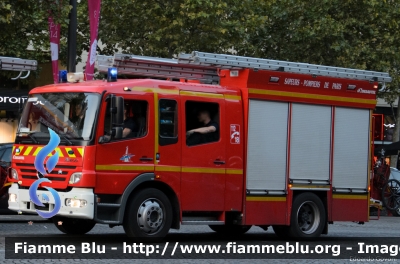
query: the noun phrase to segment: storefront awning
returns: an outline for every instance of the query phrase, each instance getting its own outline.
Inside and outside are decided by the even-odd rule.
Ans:
[[[18,111],[21,107],[21,110],[24,104],[27,99],[29,91],[27,90],[14,90],[0,89],[0,112],[1,110],[12,111]]]

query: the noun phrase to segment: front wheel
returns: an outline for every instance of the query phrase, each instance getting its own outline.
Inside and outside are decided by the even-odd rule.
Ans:
[[[150,241],[159,240],[166,236],[172,224],[172,209],[171,204],[168,198],[164,193],[157,189],[151,188],[140,190],[132,199],[126,209],[123,225],[124,230],[128,237],[139,238],[144,241],[146,240]]]
[[[251,226],[233,225],[209,225],[210,229],[211,229],[214,231],[223,235],[230,235],[234,236],[237,235],[241,235],[245,233],[250,230]]]
[[[324,205],[318,196],[312,193],[302,193],[294,198],[291,215],[291,224],[289,228],[289,232],[290,237],[304,239],[308,239],[318,237],[320,236],[323,230],[326,223],[326,217]]]
[[[56,227],[62,232],[66,234],[75,235],[80,235],[85,234],[92,230],[96,223],[95,222],[91,220],[81,219],[77,219],[61,217],[53,217],[52,220]]]

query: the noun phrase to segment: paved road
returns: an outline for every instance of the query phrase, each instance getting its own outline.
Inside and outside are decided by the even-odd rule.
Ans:
[[[203,260],[198,259],[194,260],[187,259],[173,260],[106,260],[102,259],[90,260],[33,260],[29,259],[19,260],[5,260],[5,237],[15,236],[42,237],[44,241],[48,237],[63,239],[67,236],[60,233],[53,224],[38,217],[21,215],[23,216],[0,216],[0,263],[110,263],[114,262],[123,263],[183,263],[225,263],[265,263],[267,260],[231,260],[233,259]],[[371,221],[362,226],[355,223],[339,222],[329,226],[329,236],[324,236],[324,240],[340,241],[341,236],[349,241],[353,237],[400,237],[400,217],[381,217],[380,221]],[[167,240],[172,241],[207,242],[221,239],[206,226],[182,226],[181,231],[171,230]],[[101,239],[106,241],[116,238],[125,239],[123,228],[119,227],[110,228],[106,225],[96,225],[94,229],[86,235],[86,238]],[[239,240],[242,243],[254,241],[276,241],[276,238],[272,230],[264,231],[258,227],[253,227],[250,231]],[[269,263],[349,263],[349,260],[268,260]],[[14,219],[18,217],[19,222],[15,224]],[[33,225],[27,224],[32,220]],[[374,263],[369,260],[368,263]]]

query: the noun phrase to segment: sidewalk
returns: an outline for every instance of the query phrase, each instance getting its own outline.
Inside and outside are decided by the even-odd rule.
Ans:
[[[0,223],[25,223],[30,221],[35,222],[50,222],[51,220],[43,218],[37,215],[27,215],[29,214],[23,215],[24,214],[20,215],[0,215]]]

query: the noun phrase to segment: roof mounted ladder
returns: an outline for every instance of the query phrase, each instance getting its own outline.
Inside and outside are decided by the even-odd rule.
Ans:
[[[229,55],[208,53],[195,51],[191,54],[179,54],[179,63],[188,63],[194,65],[212,66],[222,68],[238,68],[242,69],[247,68],[266,70],[277,70],[287,72],[325,76],[340,78],[344,78],[364,80],[384,82],[391,82],[391,78],[388,73],[353,69],[347,68],[326,66],[313,64],[292,62],[266,59],[261,59],[248,57]]]
[[[194,65],[188,64],[181,64],[177,59],[167,59],[125,54],[116,54],[113,56],[105,56],[101,55],[97,56],[98,68],[100,72],[107,72],[108,67],[115,67],[118,69],[118,73],[122,74],[138,76],[144,76],[160,78],[175,79],[179,79],[198,80],[204,83],[216,84],[219,82],[218,69],[213,66]]]
[[[21,79],[25,79],[30,75],[30,71],[32,70],[36,70],[37,68],[37,61],[35,60],[29,60],[17,58],[9,57],[1,57],[0,55],[0,70],[18,71],[20,72],[18,76],[14,78],[10,78],[13,80]],[[21,77],[23,71],[27,71],[26,75]]]
[[[203,83],[208,83],[217,84],[219,81],[218,69],[245,69],[282,71],[300,74],[308,74],[322,76],[383,82],[391,82],[391,78],[388,73],[327,66],[311,64],[246,57],[230,55],[208,53],[196,51],[190,54],[179,54],[178,59],[168,59],[122,54],[116,54],[113,56],[97,56],[98,66],[100,72],[107,72],[108,67],[116,67],[119,73],[124,74],[138,76],[146,76],[160,78],[186,79],[191,80],[198,80]]]

